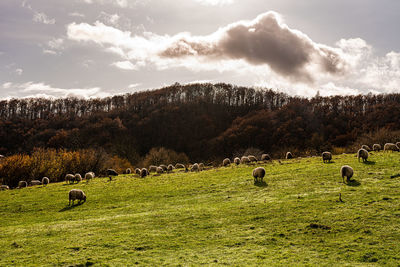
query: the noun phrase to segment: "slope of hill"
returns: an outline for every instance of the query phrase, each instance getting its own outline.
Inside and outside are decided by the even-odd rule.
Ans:
[[[111,182],[106,178],[97,178],[88,184],[84,183],[72,185],[61,183],[0,192],[0,266],[59,265],[103,265],[187,265],[208,264],[247,265],[346,265],[387,264],[393,266],[400,263],[400,178],[390,178],[400,172],[400,153],[373,153],[368,163],[361,163],[352,155],[334,156],[334,163],[323,164],[320,157],[277,161],[261,165],[267,169],[266,186],[254,186],[251,172],[254,166],[233,166],[208,170],[198,173],[175,173],[141,179],[133,175],[121,175]],[[78,187],[87,193],[87,203],[68,208],[68,190]],[[350,164],[355,170],[354,181],[344,185],[338,171],[343,164]],[[343,202],[338,201],[340,192]]]

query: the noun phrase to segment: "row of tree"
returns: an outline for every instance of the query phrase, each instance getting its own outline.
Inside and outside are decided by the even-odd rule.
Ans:
[[[123,95],[100,99],[85,99],[69,98],[52,100],[39,98],[31,99],[16,99],[0,101],[0,154],[29,153],[36,147],[62,148],[73,150],[88,148],[104,148],[107,152],[126,158],[133,164],[138,163],[151,148],[162,147],[184,153],[193,161],[204,161],[230,156],[246,148],[255,147],[267,152],[271,152],[292,149],[320,151],[335,146],[345,146],[351,144],[362,134],[384,128],[391,130],[400,130],[400,94],[369,95],[324,97],[316,96],[311,99],[290,96],[275,91],[233,86],[228,84],[202,84],[182,85],[177,84],[157,90]]]

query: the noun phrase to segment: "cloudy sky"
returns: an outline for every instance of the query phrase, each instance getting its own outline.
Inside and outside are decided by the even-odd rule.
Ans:
[[[400,0],[337,0],[333,1],[309,0],[305,1],[291,0],[57,0],[0,0],[0,98],[27,97],[63,97],[67,96],[98,97],[157,88],[177,82],[183,84],[197,82],[224,82],[239,85],[271,88],[294,95],[313,96],[319,91],[321,95],[400,92],[400,38],[398,27],[400,23]]]

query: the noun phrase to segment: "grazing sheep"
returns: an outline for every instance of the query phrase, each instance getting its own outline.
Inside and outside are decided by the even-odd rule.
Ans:
[[[94,173],[90,172],[89,172],[85,174],[85,178],[87,181],[88,182],[92,179],[94,178]]]
[[[147,169],[146,168],[142,168],[140,173],[140,177],[143,178],[149,175],[149,173]]]
[[[326,151],[322,153],[322,158],[324,163],[326,162],[330,162],[332,160],[332,156],[331,152]]]
[[[106,174],[107,172],[107,176],[118,176],[118,173],[113,169],[107,169]]]
[[[292,159],[293,157],[292,153],[291,152],[287,152],[286,155],[286,159]]]
[[[199,167],[200,171],[203,171],[205,167],[204,163],[199,163]]]
[[[400,142],[396,142],[396,146],[400,149]]]
[[[50,181],[48,177],[43,177],[42,180],[41,184],[42,183],[44,185],[46,185],[50,183]]]
[[[78,183],[82,181],[82,176],[78,173],[77,172],[74,176],[74,180],[77,184]]]
[[[41,185],[42,184],[41,181],[37,180],[31,180],[30,183],[31,186],[37,185]]]
[[[69,191],[69,205],[71,205],[71,200],[73,205],[75,200],[79,200],[79,203],[81,203],[81,201],[86,202],[86,196],[84,192],[82,190],[78,189],[73,189]]]
[[[176,169],[185,169],[185,165],[180,163],[177,163],[175,166]]]
[[[166,172],[168,168],[166,165],[162,164],[158,167],[164,168],[163,169],[163,171]]]
[[[167,171],[170,172],[172,172],[174,168],[175,167],[171,164],[170,163],[167,167]]]
[[[75,176],[72,174],[67,174],[65,177],[65,181],[68,183],[73,183],[74,181]]]
[[[248,157],[244,156],[243,155],[240,161],[241,164],[246,164],[250,163],[250,159]]]
[[[353,168],[347,165],[345,165],[341,167],[341,170],[340,170],[343,181],[344,183],[344,177],[346,177],[347,181],[351,181],[350,180],[352,177],[354,173]]]
[[[362,145],[361,148],[367,150],[368,152],[371,151],[370,147],[367,145]]]
[[[160,167],[156,167],[156,171],[158,174],[162,174],[164,172],[162,168]]]
[[[381,149],[381,145],[379,144],[374,144],[373,147],[373,151],[380,151]]]
[[[192,173],[194,171],[198,171],[196,172],[200,171],[199,165],[200,164],[197,163],[193,164],[193,165],[191,169]]]
[[[229,158],[225,158],[223,161],[222,165],[224,166],[228,166],[232,163],[231,162]]]
[[[157,172],[157,167],[158,166],[150,165],[148,170],[150,173],[153,172]]]
[[[241,164],[240,163],[240,158],[236,157],[234,159],[234,163],[237,165]]]
[[[390,151],[388,150],[395,151],[399,151],[399,148],[396,144],[392,143],[386,143],[384,146],[384,151]]]
[[[0,190],[9,190],[10,189],[8,185],[1,185],[0,188]]]
[[[365,162],[366,162],[368,158],[369,154],[368,151],[362,148],[360,149],[359,149],[357,153],[358,160],[359,162],[361,157],[364,163]]]
[[[256,157],[252,155],[248,155],[248,157],[251,163],[252,162],[257,162],[257,161]]]
[[[264,168],[262,167],[258,167],[254,169],[252,173],[253,177],[254,177],[254,181],[255,183],[259,181],[262,181],[264,177],[266,172]]]
[[[269,154],[262,154],[261,159],[261,161],[267,161],[271,160],[271,158]]]
[[[127,168],[125,172],[125,174],[131,174],[131,169],[129,168]]]
[[[18,188],[23,188],[28,186],[28,183],[25,181],[19,181],[18,186]]]
[[[140,175],[141,169],[137,168],[135,170],[135,174]]]

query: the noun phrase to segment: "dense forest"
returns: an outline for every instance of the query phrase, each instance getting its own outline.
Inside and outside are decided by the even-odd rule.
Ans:
[[[49,148],[73,150],[102,148],[109,153],[129,160],[133,164],[139,162],[152,148],[161,147],[185,154],[193,161],[211,160],[233,155],[252,147],[272,154],[288,149],[319,152],[334,147],[344,147],[350,145],[363,134],[384,128],[390,131],[400,130],[400,94],[344,96],[321,97],[317,95],[310,99],[295,97],[270,90],[241,87],[225,84],[197,84],[185,85],[176,84],[162,89],[115,96],[101,99],[87,99],[69,98],[50,100],[41,98],[0,100],[0,154],[31,153],[36,148]]]

